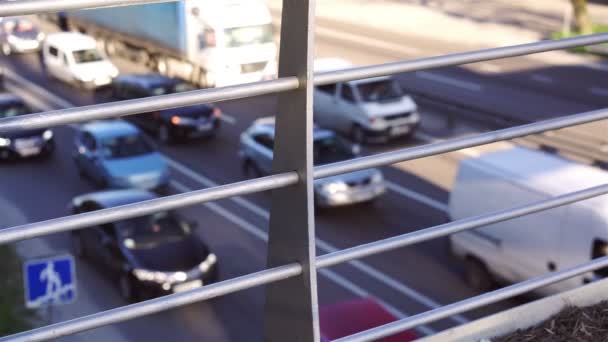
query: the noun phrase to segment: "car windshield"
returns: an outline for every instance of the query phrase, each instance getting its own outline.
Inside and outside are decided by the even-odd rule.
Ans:
[[[177,219],[174,214],[167,212],[162,212],[151,215],[127,220],[117,223],[118,231],[122,242],[128,249],[147,249],[156,247],[165,244],[180,241],[189,235],[191,231],[189,226]]]
[[[18,103],[9,103],[11,104],[0,105],[0,118],[14,117],[15,116],[27,114],[31,112],[24,104]]]
[[[403,95],[403,92],[399,84],[394,80],[382,80],[376,81],[362,83],[358,83],[357,86],[358,91],[363,102],[382,102],[396,100],[400,99]]]
[[[194,90],[196,89],[194,85],[184,82],[179,82],[174,85],[159,86],[151,89],[153,95],[163,95],[173,93],[177,93]]]
[[[313,145],[314,161],[314,165],[319,165],[331,163],[350,159],[355,157],[350,145],[343,140],[334,135],[316,139],[315,140]]]
[[[79,64],[81,63],[85,63],[99,61],[103,60],[103,58],[99,51],[96,49],[84,49],[86,50],[81,50],[73,51],[73,55],[75,63]]]
[[[273,37],[272,24],[266,24],[264,25],[230,28],[225,30],[226,43],[225,43],[226,47],[237,47],[250,44],[258,44],[272,42]]]
[[[154,148],[150,142],[140,134],[135,134],[133,135],[121,136],[103,140],[103,154],[106,159],[114,159],[130,157],[146,154],[153,152]]]

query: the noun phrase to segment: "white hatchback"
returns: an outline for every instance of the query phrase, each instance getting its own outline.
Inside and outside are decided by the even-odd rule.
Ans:
[[[42,52],[44,65],[47,72],[54,77],[63,81],[88,89],[92,89],[108,85],[112,82],[113,78],[117,77],[119,73],[118,69],[112,63],[102,52],[98,50],[96,42],[94,38],[80,33],[70,32],[65,32],[48,35],[44,43]]]

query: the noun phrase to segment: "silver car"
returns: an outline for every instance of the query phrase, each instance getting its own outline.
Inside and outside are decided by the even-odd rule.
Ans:
[[[371,201],[385,192],[385,185],[383,176],[380,170],[374,168],[339,175],[314,181],[315,205],[322,207],[331,207]],[[257,119],[246,131],[241,134],[241,146],[240,155],[245,173],[257,176],[272,173],[273,146],[274,142],[275,122],[273,117]],[[329,130],[315,128],[313,133],[314,139],[314,165],[320,165],[350,159],[358,155],[359,149],[357,145],[352,145],[339,138],[335,133]]]

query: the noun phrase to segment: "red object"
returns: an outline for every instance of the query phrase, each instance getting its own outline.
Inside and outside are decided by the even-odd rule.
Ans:
[[[366,298],[324,306],[319,309],[320,327],[322,341],[330,341],[396,321],[399,319],[389,312],[379,303],[371,298]],[[378,340],[378,342],[407,342],[415,340],[417,337],[412,331],[406,331],[401,333]]]

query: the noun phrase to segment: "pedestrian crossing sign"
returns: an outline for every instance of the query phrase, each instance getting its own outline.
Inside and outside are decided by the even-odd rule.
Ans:
[[[70,255],[64,255],[25,261],[23,273],[24,277],[25,299],[27,308],[38,308],[53,305],[66,304],[74,302],[76,298],[76,288],[75,267],[74,258]]]

